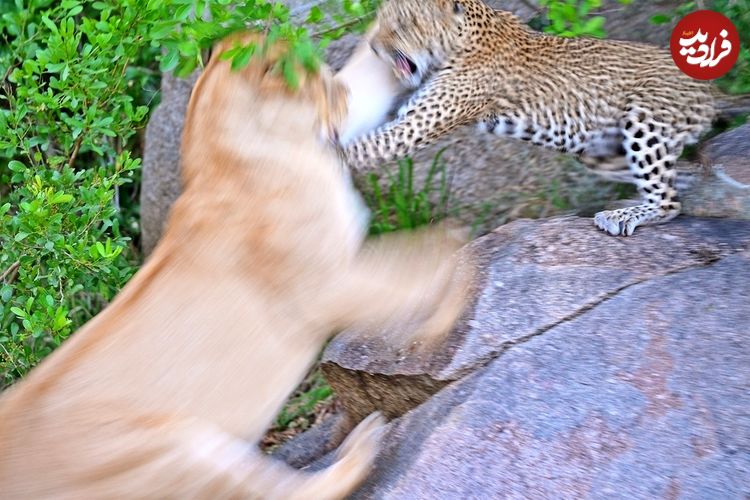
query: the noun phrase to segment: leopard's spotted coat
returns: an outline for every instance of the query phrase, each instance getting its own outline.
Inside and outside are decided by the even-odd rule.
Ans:
[[[631,235],[638,225],[668,221],[680,212],[680,203],[675,185],[675,162],[686,144],[694,143],[713,121],[714,109],[710,85],[687,77],[676,67],[667,51],[645,44],[584,38],[564,38],[535,33],[509,12],[493,10],[480,0],[385,0],[377,15],[378,29],[371,44],[375,53],[392,64],[405,85],[417,89],[394,121],[366,135],[345,148],[344,153],[352,167],[406,156],[463,124],[478,123],[480,129],[550,147],[579,156],[589,167],[625,160],[644,202],[637,206],[596,214],[595,224],[612,235]]]

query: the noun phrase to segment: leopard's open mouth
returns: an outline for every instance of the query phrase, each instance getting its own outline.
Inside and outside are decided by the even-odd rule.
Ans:
[[[399,50],[394,50],[394,59],[397,70],[407,77],[410,77],[416,74],[418,70],[418,68],[414,61],[408,57],[402,52]]]

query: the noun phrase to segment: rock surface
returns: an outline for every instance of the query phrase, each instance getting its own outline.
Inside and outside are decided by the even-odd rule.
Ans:
[[[704,145],[702,153],[708,162],[718,168],[740,186],[750,189],[750,123],[741,126],[719,135],[710,140]]]
[[[186,109],[193,86],[199,74],[195,73],[186,79],[180,79],[166,73],[162,78],[161,87],[161,102],[152,114],[146,129],[141,188],[140,210],[141,218],[141,246],[144,256],[150,254],[160,238],[169,209],[181,192],[180,155],[180,144]]]
[[[357,420],[377,409],[392,417],[400,415],[421,403],[450,382],[461,378],[490,362],[512,346],[544,333],[607,301],[629,287],[663,276],[703,266],[750,247],[750,221],[708,220],[681,217],[667,224],[638,228],[632,238],[612,238],[596,230],[588,218],[558,218],[541,221],[522,220],[511,223],[471,243],[465,250],[478,265],[478,278],[472,292],[472,301],[446,342],[431,355],[421,356],[387,347],[380,337],[348,330],[332,340],[322,356],[323,371],[347,412]],[[750,282],[749,268],[745,279]]]
[[[310,429],[284,444],[273,452],[273,456],[293,467],[302,468],[317,460],[330,452],[334,451],[346,437],[353,427],[348,417],[342,413],[330,416]]]
[[[709,140],[701,149],[700,156],[705,168],[704,178],[689,190],[683,193],[683,201],[684,211],[698,216],[731,217],[741,219],[750,219],[750,123],[723,133]]]
[[[446,388],[425,404],[393,423],[371,478],[353,498],[364,499],[431,498],[747,498],[750,493],[750,345],[747,336],[750,319],[750,252],[744,251],[700,268],[690,268],[631,285],[586,311],[516,345],[472,375]]]
[[[370,499],[423,498],[748,498],[750,485],[750,222],[681,217],[665,225],[639,228],[632,238],[611,238],[595,230],[589,220],[568,217],[541,221],[516,221],[472,243],[467,249],[479,259],[480,275],[473,303],[444,347],[428,358],[409,359],[348,332],[336,338],[323,355],[337,393],[352,416],[378,409],[392,415],[406,413],[392,422],[371,477],[352,498]],[[411,379],[422,379],[422,388],[432,383],[436,392],[411,402]],[[330,463],[329,456],[311,465],[313,470]]]

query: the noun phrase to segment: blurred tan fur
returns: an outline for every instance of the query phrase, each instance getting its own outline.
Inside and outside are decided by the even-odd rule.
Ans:
[[[402,84],[392,66],[379,57],[371,47],[371,40],[378,31],[378,26],[374,24],[361,39],[345,65],[335,76],[335,80],[345,86],[348,92],[348,109],[346,118],[338,133],[339,144],[345,146],[358,137],[373,130],[387,121],[388,116],[399,99],[404,95],[408,88]]]
[[[239,72],[230,72],[229,62],[211,59],[191,98],[183,141],[184,191],[171,212],[166,233],[149,260],[110,305],[0,399],[0,495],[4,498],[340,498],[349,494],[366,476],[376,453],[382,418],[374,415],[362,422],[342,445],[333,466],[316,473],[300,472],[261,454],[255,446],[334,331],[362,323],[421,319],[423,326],[412,340],[437,341],[449,328],[463,306],[464,281],[456,279],[454,253],[459,243],[436,231],[417,236],[388,238],[362,246],[365,229],[362,205],[343,174],[339,159],[319,135],[344,118],[345,94],[326,69],[303,78],[298,92],[291,92],[271,67],[282,49],[277,46]],[[234,37],[217,46],[216,55],[244,38]]]

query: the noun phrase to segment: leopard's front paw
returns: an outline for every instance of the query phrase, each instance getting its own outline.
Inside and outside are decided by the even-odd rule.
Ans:
[[[643,222],[643,214],[637,213],[634,209],[635,207],[622,209],[598,212],[594,218],[595,225],[600,229],[614,236],[628,236],[632,235],[636,227]]]

